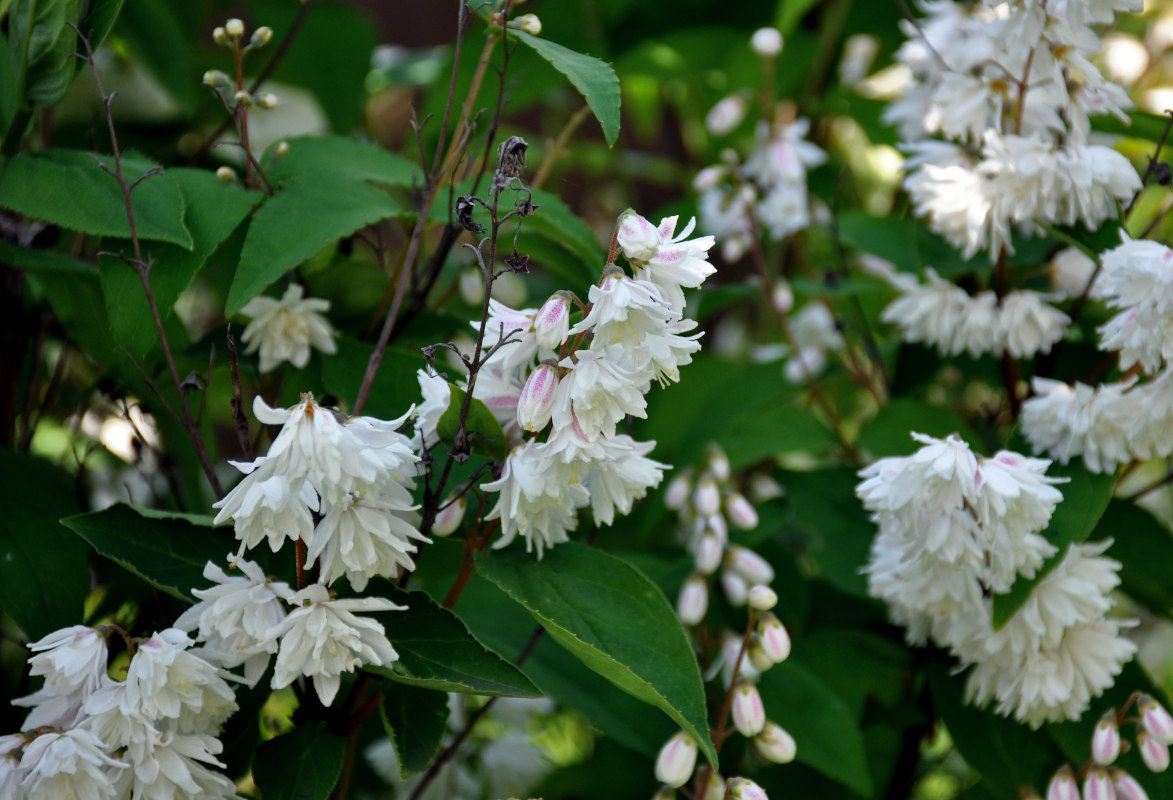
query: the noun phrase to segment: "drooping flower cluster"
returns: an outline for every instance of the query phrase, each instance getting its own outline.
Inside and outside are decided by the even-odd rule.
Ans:
[[[514,442],[499,479],[482,485],[483,490],[501,493],[487,519],[500,519],[502,536],[493,547],[506,547],[519,533],[540,558],[545,548],[564,542],[577,523],[577,510],[589,505],[597,524],[609,525],[660,482],[666,466],[647,457],[655,442],[639,442],[617,431],[617,424],[627,416],[646,417],[646,395],[654,381],[662,385],[679,380],[679,371],[699,348],[698,335],[687,335],[697,324],[684,318],[684,289],[698,287],[715,269],[705,260],[714,238],[689,239],[693,224],[676,234],[677,217],[666,218],[657,226],[630,210],[620,217],[616,242],[632,268],[631,277],[616,265],[608,266],[598,284],[591,286],[583,318],[570,326],[572,296],[567,292],[556,293],[539,309],[513,310],[493,300],[486,330],[488,347],[499,346],[478,375],[472,391],[494,414]],[[522,441],[525,432],[540,435]]]
[[[996,701],[996,710],[1036,727],[1043,722],[1076,718],[1111,682],[1135,651],[1135,644],[1118,636],[1121,623],[1106,616],[1112,604],[1109,594],[1119,583],[1119,563],[1101,556],[1106,545],[1073,545],[1005,625],[993,630],[991,596],[1008,592],[1017,578],[1032,578],[1057,548],[1041,535],[1062,495],[1054,486],[1061,481],[1044,475],[1050,462],[1003,451],[988,459],[976,456],[956,434],[942,440],[913,433],[924,446],[910,457],[884,458],[863,470],[856,492],[879,527],[867,567],[870,594],[887,601],[892,619],[906,628],[910,643],[930,641],[950,649],[966,666],[972,665],[965,692],[972,702]]]
[[[322,313],[329,309],[329,301],[316,298],[304,298],[304,288],[298,284],[290,284],[280,300],[260,294],[248,302],[240,311],[251,319],[240,339],[247,347],[246,354],[259,353],[259,368],[262,373],[270,372],[285,361],[300,369],[308,363],[311,347],[325,354],[336,353],[334,337],[337,333]]]

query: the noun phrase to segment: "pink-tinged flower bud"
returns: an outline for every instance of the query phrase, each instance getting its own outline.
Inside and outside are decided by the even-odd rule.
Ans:
[[[768,800],[768,796],[764,789],[754,782],[748,779],[738,777],[731,779],[728,783],[728,796],[734,800]]]
[[[764,27],[755,31],[751,38],[751,46],[755,53],[764,57],[775,57],[781,53],[783,46],[783,36],[776,28]]]
[[[726,783],[723,777],[717,771],[709,770],[705,790],[701,800],[724,800],[726,793]]]
[[[451,535],[460,527],[467,507],[467,495],[463,494],[456,499],[448,498],[437,513],[430,533],[434,536],[443,538]]]
[[[741,651],[742,637],[729,631],[722,642],[722,652],[721,656],[723,677],[726,685],[732,684],[734,677],[753,678],[760,674],[747,657],[743,657],[738,665],[738,657]],[[734,675],[734,666],[739,667]]]
[[[720,565],[724,551],[724,543],[713,533],[707,530],[700,538],[697,543],[695,555],[695,565],[697,570],[706,575],[711,575]]]
[[[764,708],[760,695],[756,686],[746,681],[738,684],[734,690],[732,704],[732,715],[735,727],[743,736],[754,737],[763,731],[766,721]]]
[[[645,263],[656,255],[661,245],[661,238],[657,227],[633,210],[628,208],[618,219],[617,243],[628,260],[634,263]]]
[[[569,302],[563,291],[553,295],[544,303],[535,316],[533,324],[539,346],[551,350],[556,350],[566,340],[569,329]]]
[[[528,431],[541,431],[549,423],[553,409],[556,391],[559,381],[557,368],[550,365],[541,365],[530,374],[522,390],[517,407],[517,420],[520,427]]]
[[[1064,765],[1053,776],[1047,788],[1046,800],[1079,800],[1079,790],[1069,765]]]
[[[751,530],[757,526],[759,521],[758,515],[752,504],[741,494],[737,492],[732,492],[725,496],[725,509],[728,516],[733,525],[742,530]]]
[[[1145,765],[1149,770],[1158,773],[1163,772],[1170,766],[1170,755],[1168,746],[1149,734],[1142,723],[1137,729],[1137,746]]]
[[[718,445],[714,443],[710,443],[706,448],[706,456],[707,472],[718,482],[723,482],[729,480],[731,473],[731,466],[727,456],[723,449]]]
[[[721,585],[726,598],[731,605],[738,607],[745,605],[748,598],[749,584],[738,574],[727,569],[721,573]]]
[[[705,168],[698,172],[693,181],[693,186],[696,191],[701,192],[716,188],[725,174],[725,170],[720,167],[714,166],[710,166]]]
[[[1083,800],[1116,800],[1115,789],[1106,769],[1095,767],[1088,772],[1083,784],[1082,795]]]
[[[728,526],[723,515],[716,513],[703,518],[705,529],[715,534],[724,545],[728,543]]]
[[[782,314],[787,314],[794,308],[794,295],[788,282],[784,280],[780,280],[775,283],[771,299],[775,310]]]
[[[783,728],[775,723],[767,721],[763,730],[754,740],[755,746],[761,755],[771,762],[783,764],[792,762],[796,755],[796,743],[792,736]]]
[[[1091,747],[1091,755],[1095,763],[1106,766],[1114,762],[1119,755],[1120,751],[1121,740],[1115,711],[1111,710],[1103,715],[1094,730]]]
[[[759,611],[769,611],[777,604],[778,598],[776,593],[769,587],[762,584],[758,584],[751,587],[747,597],[748,605],[753,609]]]
[[[716,482],[707,475],[701,478],[693,494],[693,504],[698,514],[705,517],[716,515],[720,508],[720,494]]]
[[[689,780],[695,768],[697,757],[697,746],[694,740],[684,732],[679,732],[668,741],[660,750],[655,767],[655,777],[660,782],[674,788],[682,786]]]
[[[683,624],[691,626],[697,625],[704,617],[707,610],[708,600],[708,587],[706,579],[702,575],[694,574],[687,579],[681,589],[677,603],[677,614]]]
[[[1114,768],[1109,771],[1116,794],[1117,800],[1149,800],[1148,794],[1134,777],[1120,769]]]
[[[767,612],[762,615],[758,622],[756,631],[765,651],[775,663],[780,663],[788,658],[791,651],[791,641],[786,629],[776,616]]]
[[[765,672],[774,666],[774,662],[765,651],[757,637],[753,636],[750,641],[747,650],[746,657],[755,669],[760,673]]]
[[[1149,735],[1168,746],[1173,744],[1173,719],[1167,710],[1148,694],[1141,694],[1138,700],[1138,706],[1143,724]]]
[[[671,480],[665,491],[664,501],[667,508],[673,511],[680,511],[685,505],[691,492],[691,473],[686,471],[678,474]]]
[[[728,567],[739,574],[752,584],[770,584],[774,578],[774,570],[768,562],[750,549],[736,545],[727,549],[726,556],[726,562]]]

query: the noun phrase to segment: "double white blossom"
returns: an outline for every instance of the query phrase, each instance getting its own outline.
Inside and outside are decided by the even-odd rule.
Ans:
[[[308,363],[311,347],[325,354],[336,353],[335,331],[323,314],[329,310],[329,301],[315,298],[304,298],[304,288],[297,284],[290,284],[280,300],[262,295],[253,298],[241,309],[241,313],[252,318],[242,335],[241,340],[247,347],[246,354],[259,352],[261,373],[270,372],[285,360],[298,368],[302,368]]]

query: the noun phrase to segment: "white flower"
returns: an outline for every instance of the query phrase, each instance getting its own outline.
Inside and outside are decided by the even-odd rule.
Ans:
[[[580,465],[582,481],[589,488],[592,513],[597,524],[612,525],[616,510],[625,515],[630,513],[635,500],[644,498],[648,490],[659,485],[665,469],[671,469],[668,465],[646,458],[655,446],[655,442],[639,442],[624,434],[601,440],[607,454],[602,458],[590,460],[586,465]]]
[[[691,220],[680,234],[675,233],[678,217],[674,216],[662,219],[658,228],[633,211],[629,210],[620,217],[617,240],[625,256],[635,268],[637,278],[649,281],[659,287],[673,312],[679,315],[684,307],[683,288],[697,288],[717,270],[707,260],[707,254],[715,242],[714,236],[704,236],[688,240],[695,227],[695,219]]]
[[[596,341],[601,346],[616,344],[629,351],[639,344],[647,335],[660,335],[675,317],[658,287],[646,281],[631,279],[621,273],[606,275],[598,285],[592,285],[589,290],[590,311],[568,332],[576,334],[592,330]]]
[[[207,735],[186,735],[169,732],[132,763],[133,797],[142,800],[216,800],[236,797],[235,784],[222,773],[212,770],[209,766],[225,767],[214,757],[222,751],[222,745],[215,737]]]
[[[577,524],[576,510],[591,501],[590,493],[578,480],[575,467],[553,456],[546,444],[527,442],[511,450],[506,460],[499,480],[480,485],[483,491],[500,493],[499,500],[485,520],[501,519],[501,538],[492,546],[496,549],[509,545],[519,532],[526,540],[527,552],[536,549],[539,559],[546,548],[568,540],[567,531],[573,529]]]
[[[80,800],[102,800],[116,796],[117,771],[127,766],[112,757],[93,734],[81,728],[74,728],[62,733],[45,733],[32,740],[25,748],[19,767],[9,775],[12,794],[7,796],[32,800],[61,800],[65,798]],[[20,795],[16,793],[15,782],[19,778]]]
[[[711,232],[722,244],[722,257],[730,262],[738,261],[751,247],[753,230],[752,215],[753,204],[758,197],[753,187],[747,185],[736,191],[727,191],[719,187],[710,188],[703,190],[698,201],[698,208],[704,229]]]
[[[517,408],[523,389],[523,383],[514,370],[505,370],[502,365],[491,361],[484,366],[478,374],[473,393],[474,397],[483,402],[507,433],[510,426],[516,424]]]
[[[243,332],[241,339],[247,346],[246,354],[260,353],[260,372],[270,372],[283,361],[288,361],[300,369],[308,363],[311,346],[326,354],[336,353],[335,330],[321,313],[329,309],[329,301],[313,298],[303,299],[303,287],[292,283],[280,300],[261,295],[253,298],[241,309],[241,313],[253,318]]]
[[[130,662],[124,683],[125,693],[121,699],[120,711],[125,716],[141,716],[152,720],[173,719],[181,733],[203,733],[216,729],[237,707],[232,690],[211,664],[186,649],[194,642],[181,630],[170,628],[157,633],[139,644]]]
[[[424,449],[433,447],[438,441],[437,427],[440,420],[450,403],[451,391],[448,382],[441,376],[420,368],[417,372],[417,377],[423,402],[415,408],[415,432],[412,439],[412,447],[418,453]]]
[[[585,434],[592,439],[602,435],[613,435],[617,423],[628,415],[646,418],[646,400],[641,389],[639,375],[618,365],[615,351],[578,350],[573,359],[564,359],[559,365],[569,370],[562,378],[557,388],[552,417],[555,429],[568,428],[574,420]]]
[[[1080,296],[1087,290],[1089,297],[1099,297],[1095,284],[1089,289],[1089,284],[1096,275],[1096,262],[1076,247],[1067,247],[1057,253],[1050,261],[1051,280],[1056,292],[1063,296],[1074,298]]]
[[[1109,306],[1121,311],[1100,328],[1102,350],[1120,350],[1120,368],[1126,370],[1138,363],[1147,374],[1156,372],[1163,360],[1173,354],[1173,261],[1173,250],[1156,242],[1145,240],[1130,240],[1126,238],[1123,244],[1101,255],[1102,271],[1097,283],[1098,290]]]
[[[1066,314],[1044,302],[1044,296],[1032,291],[1023,290],[1008,293],[1002,298],[999,319],[1000,332],[1004,342],[1003,349],[1015,358],[1026,358],[1041,353],[1049,353],[1053,345],[1064,338],[1071,320]]]
[[[250,463],[230,462],[238,469],[246,473],[246,477],[223,498],[212,505],[220,511],[212,522],[218,524],[233,519],[235,535],[242,543],[237,557],[242,556],[245,550],[256,546],[267,539],[272,551],[277,552],[286,539],[309,541],[313,530],[312,512],[319,508],[318,496],[304,474],[292,476],[292,480],[280,472],[286,465],[279,461],[261,457]]]
[[[805,139],[811,126],[809,120],[801,118],[789,124],[776,124],[760,123],[757,130],[758,146],[748,158],[740,170],[743,176],[754,180],[758,185],[767,190],[782,184],[806,184],[806,170],[826,162],[826,153]]]
[[[202,575],[216,585],[206,589],[193,589],[193,594],[201,600],[182,614],[175,622],[175,628],[189,632],[198,629],[200,640],[205,644],[198,652],[205,660],[226,668],[244,665],[245,683],[254,687],[268,666],[270,656],[278,651],[277,641],[267,637],[270,631],[284,620],[286,613],[283,600],[293,593],[283,582],[269,580],[257,563],[241,559],[233,565],[244,575],[230,575],[213,562],[207,562]]]
[[[931,269],[925,269],[927,284],[921,285],[910,276],[897,274],[890,277],[891,283],[903,293],[885,308],[881,320],[900,326],[903,341],[934,345],[942,355],[957,355],[965,351],[975,358],[999,347],[1001,336],[996,296],[990,291],[972,297],[959,287],[942,279]]]
[[[745,116],[747,105],[744,97],[736,94],[724,98],[716,103],[706,116],[705,125],[709,132],[715,136],[722,136],[731,132],[741,123]]]
[[[98,687],[106,672],[108,653],[104,637],[94,629],[78,625],[56,631],[29,645],[30,650],[38,653],[29,659],[31,676],[44,675],[44,686],[32,694],[11,700],[13,705],[33,708],[21,726],[25,731],[44,726],[72,727],[78,720],[83,703]]]
[[[330,599],[328,589],[322,584],[312,584],[292,596],[290,601],[295,607],[274,634],[280,637],[280,647],[271,688],[279,689],[289,685],[300,676],[312,678],[318,695],[324,705],[330,706],[340,686],[340,675],[364,665],[386,666],[398,660],[398,655],[385,635],[383,626],[375,620],[357,617],[353,612],[366,612],[406,609],[385,598]]]
[[[489,305],[489,316],[485,324],[485,335],[483,345],[486,351],[499,342],[505,342],[488,362],[508,372],[530,364],[539,351],[539,342],[534,325],[537,309],[516,310],[490,298]],[[473,321],[472,327],[479,329],[480,321]]]
[[[1088,470],[1095,473],[1112,472],[1120,464],[1131,460],[1132,456],[1128,447],[1129,435],[1137,420],[1138,405],[1127,392],[1133,382],[1103,384],[1095,388],[1078,383],[1073,386],[1049,379],[1036,377],[1032,380],[1033,396],[1023,402],[1021,420],[1023,433],[1036,453],[1045,452],[1065,465],[1073,456],[1082,456]]]

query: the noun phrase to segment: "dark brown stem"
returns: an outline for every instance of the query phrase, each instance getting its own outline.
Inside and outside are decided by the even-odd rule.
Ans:
[[[230,372],[233,394],[230,404],[233,417],[236,425],[237,439],[243,455],[249,462],[254,459],[253,450],[249,434],[249,427],[242,397],[242,390],[235,339],[231,332],[231,325],[229,325],[227,336]]]
[[[307,584],[306,570],[305,566],[307,555],[307,544],[300,538],[296,540],[295,553],[295,557],[296,577],[298,590],[302,590],[306,588]]]

